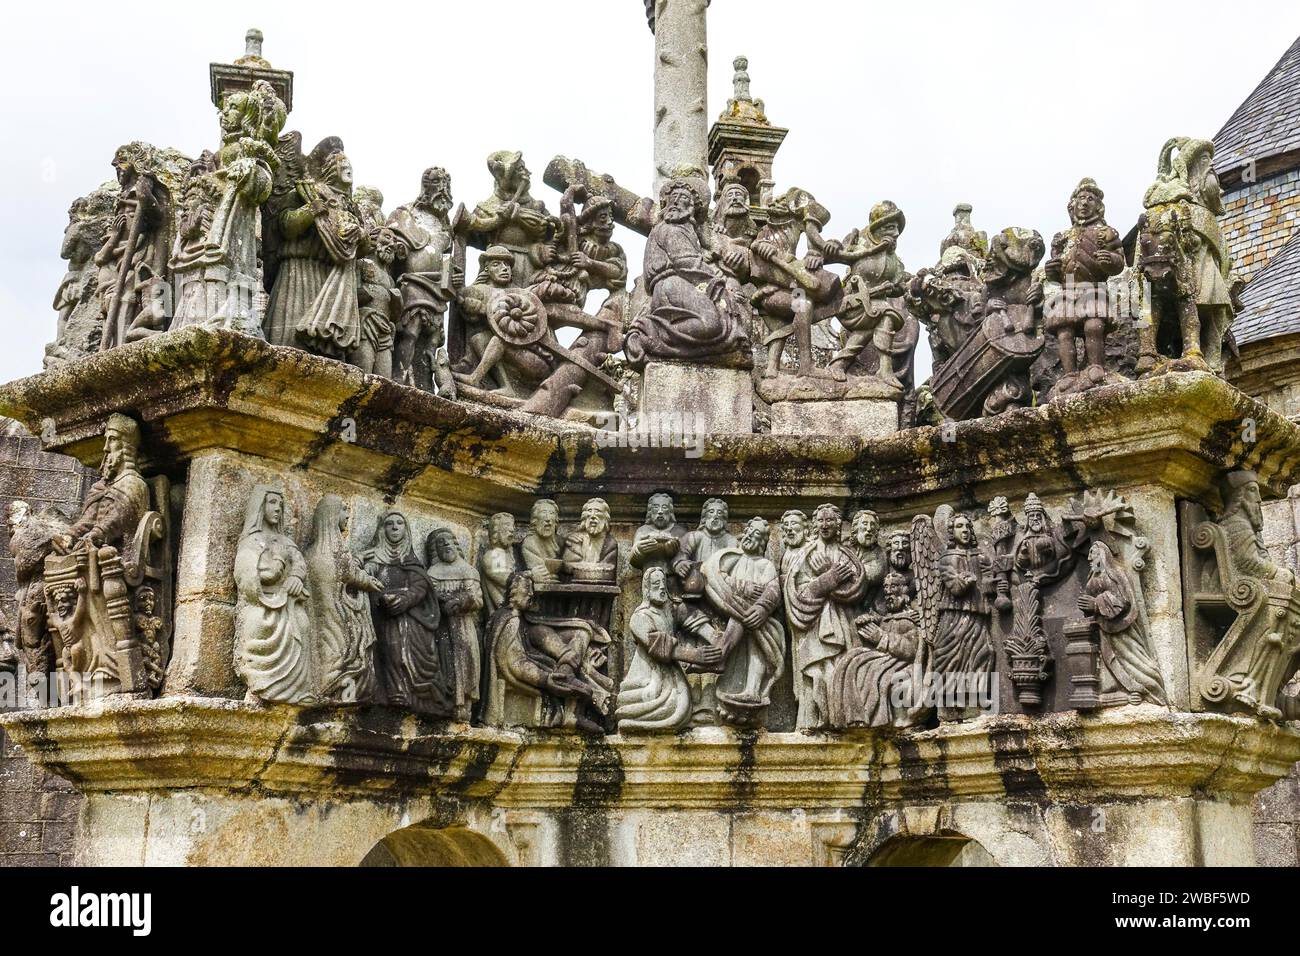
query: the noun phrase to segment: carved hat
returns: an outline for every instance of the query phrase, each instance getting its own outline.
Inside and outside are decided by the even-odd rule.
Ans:
[[[487,159],[487,167],[494,180],[499,179],[509,170],[521,163],[523,159],[522,152],[518,151],[500,150],[490,154]]]
[[[1041,500],[1036,494],[1031,492],[1025,499],[1023,509],[1026,514],[1033,512],[1037,512],[1046,515],[1046,510]]]
[[[1082,193],[1090,193],[1099,203],[1104,200],[1104,194],[1096,182],[1096,181],[1089,177],[1084,177],[1076,187],[1071,196],[1072,199],[1076,196]]]
[[[613,200],[605,196],[593,196],[584,206],[578,218],[578,225],[584,228],[592,225],[597,217],[601,212],[614,206]]]
[[[821,227],[825,227],[831,219],[830,211],[816,201],[815,197],[805,189],[791,188],[772,202],[769,208],[769,219],[774,222],[787,222],[793,219],[811,220]]]
[[[140,427],[133,419],[120,413],[114,413],[109,416],[105,426],[105,435],[113,434],[121,438],[124,442],[132,447],[138,447],[140,440]]]
[[[896,222],[900,233],[905,229],[906,221],[904,214],[892,201],[887,200],[873,206],[870,212],[868,230],[874,235],[880,227],[889,222]]]
[[[514,255],[509,249],[504,246],[498,245],[492,245],[480,254],[480,262],[495,261],[504,261],[513,264],[515,260]]]

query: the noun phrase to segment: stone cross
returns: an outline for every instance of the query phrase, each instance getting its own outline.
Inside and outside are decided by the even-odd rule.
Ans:
[[[657,197],[662,182],[680,166],[693,166],[707,174],[709,118],[707,108],[707,8],[710,0],[646,0],[648,20],[655,35],[655,174],[653,195]]]

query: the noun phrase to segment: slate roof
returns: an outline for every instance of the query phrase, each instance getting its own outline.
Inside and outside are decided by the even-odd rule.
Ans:
[[[1216,149],[1215,164],[1221,174],[1224,169],[1238,166],[1252,158],[1257,162],[1269,156],[1300,149],[1300,38],[1297,38],[1267,76],[1237,109],[1214,138]]]
[[[1300,231],[1297,231],[1286,245],[1274,257],[1246,286],[1242,294],[1244,308],[1235,318],[1233,328],[1239,346],[1300,330]]]

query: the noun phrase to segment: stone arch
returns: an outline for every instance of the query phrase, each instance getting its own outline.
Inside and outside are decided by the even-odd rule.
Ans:
[[[507,858],[490,839],[466,827],[460,826],[442,828],[424,824],[416,824],[393,832],[375,844],[360,862],[361,867],[489,867],[509,865]]]
[[[897,834],[882,842],[864,862],[863,866],[876,867],[924,866],[931,867],[964,867],[997,866],[996,861],[986,848],[976,840],[956,831],[941,830],[934,833],[925,835]]]

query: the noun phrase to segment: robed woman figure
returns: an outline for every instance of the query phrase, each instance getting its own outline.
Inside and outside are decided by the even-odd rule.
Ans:
[[[267,485],[257,485],[250,496],[235,559],[234,574],[237,592],[235,639],[235,664],[251,695],[265,702],[309,703],[314,700],[313,663],[309,641],[310,627],[306,563],[296,543],[283,532],[285,507],[283,491]]]
[[[372,546],[362,554],[365,572],[379,580],[384,588],[372,601],[378,643],[377,666],[382,694],[389,705],[437,716],[451,716],[454,710],[454,661],[447,639],[438,640],[440,613],[433,585],[414,550],[409,523],[402,513],[390,510],[381,517]]]

